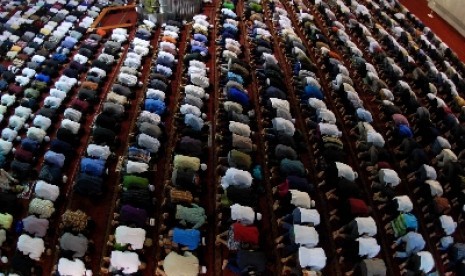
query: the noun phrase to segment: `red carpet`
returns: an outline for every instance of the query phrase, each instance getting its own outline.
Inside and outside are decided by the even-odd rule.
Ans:
[[[425,25],[431,28],[431,30],[449,46],[458,56],[462,61],[465,61],[465,53],[463,50],[465,43],[465,37],[464,37],[450,25],[438,15],[434,12],[434,18],[427,17],[431,10],[428,6],[426,0],[413,1],[403,0],[398,0],[422,21]]]

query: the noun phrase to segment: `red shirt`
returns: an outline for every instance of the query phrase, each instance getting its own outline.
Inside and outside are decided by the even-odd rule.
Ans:
[[[29,151],[25,150],[21,148],[20,148],[18,149],[17,149],[14,156],[16,160],[23,162],[31,163],[33,159],[33,153]]]
[[[254,244],[258,244],[259,240],[259,232],[257,227],[253,226],[245,226],[238,222],[237,222],[233,224],[234,238],[236,241]]]
[[[287,180],[282,183],[278,185],[278,193],[279,197],[283,197],[288,193],[289,189],[289,184]]]
[[[377,163],[378,169],[392,169],[391,165],[387,162],[381,161]]]
[[[350,198],[348,199],[352,214],[358,216],[364,216],[369,214],[369,210],[368,207],[364,201],[359,199],[354,198]]]
[[[71,106],[74,108],[82,112],[86,112],[88,108],[89,104],[88,102],[81,100],[77,98],[76,98],[72,100]]]

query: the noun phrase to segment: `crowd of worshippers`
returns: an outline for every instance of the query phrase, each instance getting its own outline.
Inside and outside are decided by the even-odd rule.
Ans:
[[[148,101],[160,98],[163,105],[164,92],[159,91],[158,97],[150,96],[149,89],[145,93],[145,99],[142,103],[141,111],[136,121],[135,129],[131,131],[138,133],[136,137],[131,136],[134,141],[129,145],[125,158],[120,158],[121,163],[117,164],[117,171],[121,171],[121,183],[114,192],[117,194],[110,232],[107,243],[109,255],[103,258],[105,264],[101,269],[101,273],[113,275],[124,274],[136,275],[145,269],[147,261],[144,254],[144,248],[152,246],[152,240],[146,237],[147,230],[154,226],[154,220],[147,215],[153,211],[155,186],[149,183],[152,177],[150,170],[152,157],[156,157],[164,134],[160,119],[164,111],[150,109]],[[149,21],[138,22],[138,24],[133,37],[122,29],[116,29],[112,31],[111,39],[121,44],[112,46],[119,49],[122,43],[129,42],[129,50],[124,59],[117,75],[117,83],[113,84],[103,104],[103,112],[98,115],[95,121],[93,140],[88,146],[88,154],[90,147],[97,150],[93,156],[99,159],[93,159],[85,158],[81,159],[81,172],[75,185],[75,191],[88,196],[100,196],[106,189],[95,184],[104,184],[103,171],[106,166],[106,160],[113,155],[112,150],[119,144],[115,137],[121,129],[119,123],[126,118],[131,102],[135,97],[135,90],[142,85],[139,78],[142,74],[144,60],[149,57],[152,48],[150,44],[155,24]],[[95,141],[95,132],[99,128],[106,138],[100,142]]]
[[[258,162],[259,158],[257,150],[257,126],[255,122],[254,109],[257,104],[249,92],[252,88],[253,81],[251,69],[252,57],[247,59],[241,37],[246,38],[248,34],[243,32],[245,23],[253,9],[258,11],[262,17],[262,7],[259,1],[250,1],[244,2],[244,15],[236,14],[237,1],[231,2],[227,0],[222,2],[221,10],[218,10],[216,21],[219,31],[216,43],[218,48],[216,61],[221,70],[219,108],[217,116],[216,142],[217,146],[216,150],[219,164],[216,169],[218,190],[217,203],[218,234],[215,242],[217,246],[226,247],[228,253],[222,256],[223,261],[222,269],[227,270],[237,275],[265,275],[269,269],[269,261],[264,246],[266,235],[263,230],[259,199],[264,197],[263,170]]]
[[[2,127],[0,143],[1,183],[1,245],[16,249],[11,262],[6,257],[2,258],[2,263],[11,263],[11,273],[20,273],[21,275],[42,274],[40,267],[34,263],[40,260],[43,253],[50,255],[53,251],[45,248],[44,238],[49,232],[50,221],[55,215],[55,202],[60,201],[60,187],[67,183],[67,166],[75,156],[74,150],[79,139],[81,117],[85,118],[94,97],[98,96],[100,83],[104,81],[106,73],[111,67],[111,63],[102,62],[106,66],[103,70],[98,63],[90,65],[89,58],[99,60],[101,56],[95,57],[96,49],[103,45],[99,34],[85,34],[105,4],[99,3],[68,1],[53,1],[41,2],[27,6],[13,1],[4,6],[5,10],[1,15],[0,51],[2,56],[0,87],[2,91],[0,102],[0,108]],[[27,200],[32,195],[25,218],[19,217],[21,210],[17,195],[24,192]],[[70,233],[66,232],[61,240],[68,243]],[[82,84],[78,79],[87,71],[87,76]],[[84,257],[85,250],[78,253],[77,257]],[[16,243],[12,230],[19,235]],[[44,163],[36,164],[42,155]],[[64,115],[61,122],[56,123],[60,115]],[[87,216],[83,221],[87,224]],[[66,107],[64,101],[69,102]]]
[[[380,1],[379,5],[370,1],[366,5],[353,1],[327,3],[316,1],[319,17],[330,35],[326,37],[316,26],[303,20],[303,26],[309,38],[317,47],[316,52],[327,69],[337,107],[348,125],[352,124],[353,130],[349,133],[357,139],[356,145],[361,166],[371,173],[373,201],[377,202],[379,211],[384,214],[382,221],[388,237],[392,237],[394,257],[399,259],[401,272],[409,275],[432,272],[435,264],[432,254],[425,249],[425,238],[418,231],[418,222],[415,215],[423,216],[426,222],[428,238],[441,254],[442,264],[447,272],[463,270],[463,243],[454,234],[461,217],[450,207],[463,205],[461,177],[463,173],[461,160],[463,148],[461,140],[463,134],[461,121],[463,100],[458,93],[464,86],[464,81],[452,64],[441,59],[446,58],[452,61],[450,49],[414,16],[395,1]],[[329,186],[327,196],[344,204],[338,210],[349,211],[355,219],[334,233],[335,238],[344,237],[359,244],[359,256],[362,249],[361,239],[376,234],[377,227],[365,202],[360,201],[361,189],[354,183],[359,175],[339,159],[341,154],[332,149],[342,149],[343,143],[333,138],[342,135],[337,128],[332,129],[321,123],[307,121],[308,125],[316,128],[317,139],[322,140],[324,148],[320,151],[325,158],[325,180],[321,186]],[[379,103],[380,119],[385,123],[386,133],[380,134],[371,123],[373,119],[354,87],[361,85],[364,93],[370,93],[374,102]],[[385,270],[382,260],[374,258],[379,250],[379,246],[374,240],[371,244],[363,247],[372,263],[369,268]],[[423,214],[414,214],[414,204],[408,195],[398,193],[396,187],[411,186],[417,205]],[[323,103],[309,100],[308,104],[319,117]],[[343,57],[350,60],[350,67],[346,68],[338,52],[343,53]],[[332,218],[338,220],[349,217],[345,213]],[[399,168],[395,169],[394,158],[401,160]],[[394,146],[394,151],[390,152],[386,143]],[[356,247],[343,246],[342,252]],[[324,140],[325,136],[332,136],[330,140]],[[335,49],[331,49],[331,44],[337,45]],[[407,174],[402,180],[400,174]],[[357,255],[351,253],[345,257]]]
[[[164,197],[161,207],[159,238],[158,243],[162,250],[160,260],[157,265],[156,275],[195,275],[207,273],[204,259],[206,238],[205,224],[207,223],[207,217],[205,209],[202,205],[202,194],[206,193],[206,175],[208,154],[207,147],[210,131],[205,112],[208,104],[210,87],[209,70],[206,64],[209,58],[209,30],[212,26],[209,22],[209,18],[203,14],[194,15],[187,37],[186,53],[182,60],[181,96],[175,106],[174,121],[174,138],[176,142],[170,168],[171,179],[164,182]],[[174,51],[179,38],[177,35],[181,28],[189,28],[178,25],[171,25],[167,23],[162,32],[163,36],[162,40],[166,40],[166,46],[169,43],[174,46],[166,51]],[[157,61],[162,65],[165,61],[165,52],[161,49]],[[175,60],[173,64],[179,61]]]
[[[269,154],[268,166],[271,166],[271,177],[274,200],[273,209],[277,218],[280,236],[276,238],[275,245],[280,254],[282,265],[282,273],[288,275],[322,275],[322,271],[326,266],[327,257],[319,238],[321,232],[319,207],[312,198],[316,196],[313,185],[308,181],[309,172],[306,168],[298,153],[306,150],[308,145],[304,142],[303,135],[295,126],[295,114],[297,110],[291,108],[290,101],[291,97],[289,88],[284,81],[284,74],[277,62],[276,56],[280,53],[268,53],[268,61],[263,65],[267,86],[265,92],[271,92],[270,88],[274,87],[274,93],[262,94],[262,100],[267,109],[262,112],[272,118],[272,129],[266,132],[267,141],[265,146]],[[324,104],[320,85],[316,75],[316,69],[309,57],[302,40],[294,30],[299,27],[293,24],[291,19],[293,15],[288,13],[285,7],[278,1],[273,1],[271,5],[273,26],[279,37],[280,50],[285,49],[286,60],[291,66],[294,79],[293,83],[298,84],[293,87],[295,96],[303,102],[309,102],[309,99],[318,99]],[[325,119],[335,116],[323,105],[315,121],[320,124],[327,123],[330,129],[334,121]],[[309,14],[303,11],[299,15],[299,21],[304,22],[309,19]],[[295,1],[295,6],[303,5],[302,1]],[[337,137],[337,133],[330,133],[331,136]],[[305,89],[301,89],[301,82]]]
[[[9,9],[17,12],[10,19],[7,12],[2,14],[1,52],[6,58],[1,67],[0,85],[3,91],[0,102],[1,118],[6,126],[1,133],[0,147],[2,168],[1,172],[2,244],[15,242],[8,232],[12,230],[13,216],[20,212],[16,194],[23,191],[31,193],[34,197],[29,203],[27,218],[18,218],[13,229],[20,235],[16,246],[17,250],[11,262],[11,272],[23,275],[41,275],[40,268],[33,262],[40,261],[43,252],[50,256],[52,249],[45,250],[44,239],[50,231],[50,219],[60,220],[59,260],[54,269],[58,275],[85,275],[92,273],[85,267],[91,260],[85,255],[92,243],[87,237],[93,227],[93,221],[82,210],[69,210],[55,219],[55,203],[62,202],[60,191],[68,182],[66,174],[73,159],[80,158],[78,175],[73,187],[74,192],[95,198],[102,195],[106,173],[106,163],[117,143],[118,120],[123,118],[128,101],[132,94],[129,87],[141,84],[133,80],[139,69],[142,57],[149,53],[149,43],[146,39],[154,25],[149,22],[138,29],[118,78],[119,84],[113,85],[106,97],[101,112],[96,116],[91,131],[92,137],[82,157],[77,157],[75,150],[84,131],[81,125],[93,111],[93,106],[98,103],[103,86],[115,66],[128,39],[127,29],[114,29],[109,35],[104,31],[86,33],[94,20],[108,3],[88,1],[47,1],[24,6],[15,3]],[[36,162],[42,154],[44,160],[41,165]],[[137,37],[142,37],[143,42],[138,44]],[[1,262],[8,263],[9,259],[5,258]],[[7,68],[3,64],[10,64]]]
[[[155,219],[148,216],[155,211],[155,187],[152,183],[155,176],[150,169],[153,165],[163,154],[163,146],[166,142],[164,121],[170,89],[170,80],[176,67],[178,49],[176,44],[182,25],[174,21],[169,21],[162,28],[157,55],[153,58],[148,81],[140,112],[137,119],[132,143],[129,147],[124,165],[120,194],[116,202],[116,211],[113,216],[114,235],[110,235],[107,245],[111,248],[110,256],[104,257],[105,266],[101,267],[101,272],[113,275],[123,274],[136,275],[142,274],[148,261],[145,255],[145,248],[153,246],[153,240],[146,237],[147,232],[154,231]],[[145,26],[139,26],[136,32],[136,37],[131,44],[135,52],[144,56],[151,50],[150,42],[152,23],[144,21]],[[137,76],[141,74],[137,72],[135,80],[128,87],[138,85]],[[123,71],[119,76],[122,85],[127,77],[121,78]],[[139,66],[138,70],[143,70],[138,61]]]

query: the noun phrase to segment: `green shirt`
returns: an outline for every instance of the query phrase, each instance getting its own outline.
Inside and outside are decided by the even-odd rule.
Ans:
[[[249,4],[249,6],[253,11],[258,12],[262,12],[263,9],[261,5],[253,2]]]
[[[250,155],[247,154],[237,150],[234,149],[229,152],[228,157],[228,162],[231,167],[235,167],[240,169],[249,170],[251,166],[252,162]]]
[[[191,223],[194,224],[193,229],[196,229],[201,227],[206,221],[207,216],[205,214],[205,209],[195,204],[191,204],[192,207],[185,207],[181,205],[177,205],[176,213],[175,218],[180,221],[181,224]]]
[[[132,175],[127,175],[123,177],[123,187],[127,189],[130,188],[147,188],[149,184],[149,180],[146,178],[136,176]]]
[[[233,3],[229,2],[224,2],[223,5],[223,7],[231,10],[234,10],[235,7]]]

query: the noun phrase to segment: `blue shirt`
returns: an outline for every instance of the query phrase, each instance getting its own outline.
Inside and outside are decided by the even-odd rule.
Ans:
[[[235,39],[236,37],[236,33],[233,32],[229,29],[223,29],[222,32],[222,37],[223,43],[226,38],[231,38]]]
[[[300,62],[296,62],[293,67],[293,72],[295,76],[298,76],[301,69],[301,65]]]
[[[244,82],[243,77],[233,72],[228,71],[227,76],[228,80],[233,80],[241,84],[245,83]]]
[[[413,133],[411,129],[407,126],[402,124],[398,126],[398,131],[399,135],[401,138],[405,138],[406,137],[411,138],[413,137]]]
[[[50,81],[50,77],[48,75],[42,74],[38,74],[35,76],[36,80],[37,80],[48,83]]]
[[[315,98],[320,100],[324,100],[324,96],[322,92],[317,86],[313,85],[306,85],[304,89],[302,96],[301,94],[302,100],[307,100],[310,98]]]
[[[265,96],[269,98],[276,98],[285,100],[287,97],[286,98],[286,93],[284,93],[284,91],[274,86],[268,86],[265,91]]]
[[[86,158],[82,158],[81,160],[80,167],[80,171],[95,176],[102,176],[104,172],[105,168],[105,161],[100,159]]]
[[[173,231],[173,239],[172,237],[173,242],[180,244],[180,245],[188,247],[189,250],[196,250],[200,243],[200,231],[195,229],[186,229],[186,230],[178,228],[174,228]]]
[[[195,34],[194,35],[194,40],[201,42],[207,43],[208,42],[208,38],[205,35],[197,33]]]
[[[238,30],[237,26],[234,25],[230,23],[226,23],[223,25],[223,29],[226,29],[230,31],[235,34],[239,31]]]
[[[425,241],[422,236],[421,234],[411,231],[405,235],[399,238],[396,242],[399,244],[400,242],[404,242],[405,244],[405,251],[408,255],[419,252],[420,251],[424,249],[425,245]]]
[[[185,125],[190,127],[194,130],[197,131],[201,131],[204,125],[204,121],[201,118],[189,113],[185,115],[184,120]]]
[[[52,59],[62,63],[63,62],[67,60],[67,56],[63,54],[53,54]]]
[[[63,154],[54,152],[54,151],[49,150],[45,153],[44,158],[44,160],[48,163],[56,166],[60,168],[64,167],[65,157]]]
[[[206,47],[197,45],[193,45],[191,48],[191,53],[200,52],[200,53],[204,53],[205,55],[208,54],[208,49]]]
[[[62,47],[70,49],[74,47],[75,43],[74,43],[71,41],[66,41],[66,40],[62,42],[61,45]]]
[[[25,150],[32,152],[35,152],[40,146],[40,144],[35,140],[28,138],[26,138],[21,141],[21,147]]]
[[[229,99],[238,103],[245,107],[247,107],[249,106],[249,102],[250,100],[248,95],[242,91],[234,87],[233,87],[229,89],[228,94],[228,99]]]
[[[68,156],[73,153],[72,146],[68,143],[59,139],[53,139],[50,144],[50,150],[52,150],[59,153],[63,153],[66,156]]]
[[[163,101],[156,99],[146,99],[145,102],[145,110],[161,115],[165,113],[166,107],[165,103]]]
[[[174,64],[174,60],[171,60],[169,57],[165,56],[158,56],[157,59],[157,63],[171,68],[175,66],[173,66]]]

